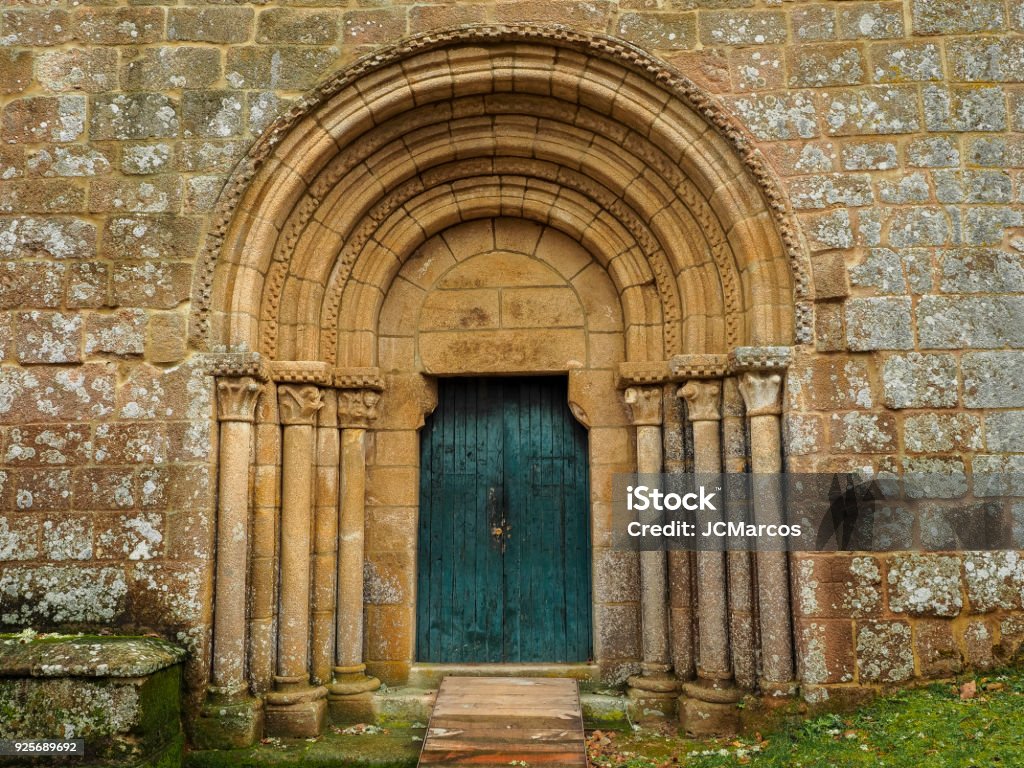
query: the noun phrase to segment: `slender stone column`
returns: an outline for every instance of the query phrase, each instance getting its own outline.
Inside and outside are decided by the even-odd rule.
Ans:
[[[678,683],[671,674],[670,648],[668,631],[667,560],[665,551],[646,551],[640,553],[641,615],[642,625],[642,674],[629,677],[630,697],[639,702],[646,713],[657,712],[667,716],[672,714]],[[648,387],[631,387],[625,391],[625,401],[629,407],[636,430],[638,474],[659,474],[662,469],[662,390],[660,386]]]
[[[366,470],[365,439],[367,426],[377,417],[378,392],[369,389],[343,389],[338,392],[338,416],[341,427],[341,474],[342,482],[339,512],[339,532],[337,589],[337,640],[333,682],[329,687],[329,701],[334,721],[365,720],[370,713],[370,692],[380,687],[380,680],[366,675],[363,659],[363,593]]]
[[[683,685],[680,719],[687,732],[697,735],[708,735],[735,732],[738,727],[738,712],[733,705],[741,696],[733,683],[729,652],[726,561],[724,552],[700,550],[696,553],[699,644],[697,681]],[[720,408],[721,382],[717,380],[691,380],[677,391],[688,405],[688,418],[692,426],[695,474],[702,480],[721,474],[722,464],[720,432],[721,413]]]
[[[309,664],[311,531],[313,502],[314,426],[317,412],[323,405],[319,387],[307,384],[283,384],[278,387],[280,414],[283,427],[282,507],[278,662],[273,691],[266,696],[266,717],[268,731],[275,735],[306,737],[318,735],[322,728],[326,707],[326,688],[311,685]]]
[[[260,737],[262,729],[261,701],[250,697],[245,676],[247,575],[250,473],[255,409],[262,386],[254,377],[218,378],[216,385],[219,428],[218,497],[212,663],[208,700],[197,725],[197,742],[206,748],[231,748],[251,745]]]
[[[318,415],[317,430],[315,515],[314,520],[311,661],[312,681],[318,685],[330,682],[333,668],[335,641],[336,575],[339,487],[339,468],[340,454],[337,412],[337,395],[333,389],[326,389],[321,392],[324,404]]]
[[[739,389],[745,403],[749,424],[751,467],[754,478],[753,497],[756,522],[766,524],[783,522],[784,514],[781,484],[779,474],[782,470],[780,422],[782,381],[780,373],[769,370],[747,370],[740,375]],[[787,552],[763,551],[757,553],[756,560],[761,640],[762,676],[761,689],[770,696],[786,696],[794,693],[793,644],[792,637]]]
[[[754,621],[753,574],[751,553],[744,550],[727,552],[728,593],[731,657],[734,678],[739,688],[752,691],[756,685],[755,651],[756,643],[756,629]],[[724,472],[731,475],[738,475],[747,472],[746,432],[743,405],[736,378],[731,376],[725,379],[723,385],[723,410],[722,431]],[[728,509],[729,500],[727,495],[726,504]]]

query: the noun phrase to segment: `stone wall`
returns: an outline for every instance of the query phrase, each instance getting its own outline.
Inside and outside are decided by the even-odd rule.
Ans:
[[[4,3],[0,21],[0,505],[0,624],[8,628],[104,626],[158,630],[196,651],[189,675],[194,689],[202,685],[210,620],[214,434],[210,379],[185,341],[193,268],[218,195],[230,171],[268,125],[321,79],[403,36],[461,24],[527,21],[613,35],[667,60],[727,109],[765,157],[787,193],[813,266],[814,339],[800,348],[787,380],[786,450],[790,469],[860,468],[953,472],[989,467],[1024,469],[1024,295],[1024,140],[1024,4],[1019,0],[787,3],[744,0],[441,3],[356,7],[334,2],[143,4],[26,0]],[[1024,567],[1014,555],[807,558],[795,565],[794,602],[803,679],[815,685],[894,682],[990,662],[1018,648]]]

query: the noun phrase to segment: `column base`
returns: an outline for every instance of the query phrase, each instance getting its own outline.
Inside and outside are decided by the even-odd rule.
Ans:
[[[762,681],[758,682],[765,701],[769,706],[774,702],[785,703],[797,695],[799,691],[798,683],[794,681],[781,683]]]
[[[379,679],[365,675],[365,665],[361,664],[353,667],[334,667],[334,681],[328,687],[328,704],[331,721],[338,723],[372,722],[375,717],[372,704],[373,698],[372,693],[381,686]]]
[[[639,721],[672,717],[675,713],[678,694],[678,681],[667,672],[656,672],[648,674],[630,676],[627,681],[628,687],[627,694],[630,700],[629,706],[633,717]]]
[[[683,693],[679,698],[679,719],[681,727],[687,735],[698,737],[708,737],[734,735],[739,732],[741,726],[740,711],[737,704],[745,693],[730,681],[699,680],[683,684]]]
[[[192,727],[192,742],[197,749],[237,749],[249,747],[258,742],[263,736],[264,724],[263,701],[244,694],[228,695],[211,691]]]
[[[323,730],[327,705],[326,699],[327,691],[323,686],[307,686],[303,688],[296,688],[268,693],[265,699],[265,721],[267,733],[272,736],[295,737],[305,738],[319,736]]]

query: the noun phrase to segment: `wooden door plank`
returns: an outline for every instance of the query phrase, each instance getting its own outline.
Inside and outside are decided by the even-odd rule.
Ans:
[[[442,680],[423,744],[419,766],[474,766],[478,768],[505,766],[520,760],[532,766],[559,766],[565,768],[586,768],[585,743],[577,680],[568,679],[534,678],[462,677],[447,676]]]

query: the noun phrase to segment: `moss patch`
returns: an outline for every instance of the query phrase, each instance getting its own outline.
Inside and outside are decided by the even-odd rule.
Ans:
[[[849,715],[823,715],[760,738],[743,738],[710,743],[645,731],[628,734],[592,733],[589,743],[594,768],[664,768],[681,764],[706,768],[748,765],[757,768],[821,768],[827,766],[887,766],[891,768],[959,768],[966,766],[1021,766],[1024,762],[1021,753],[1021,734],[1024,730],[1024,671],[1015,670],[980,678],[965,678],[956,684],[938,684],[881,698]],[[970,696],[972,679],[976,685],[974,696]]]

